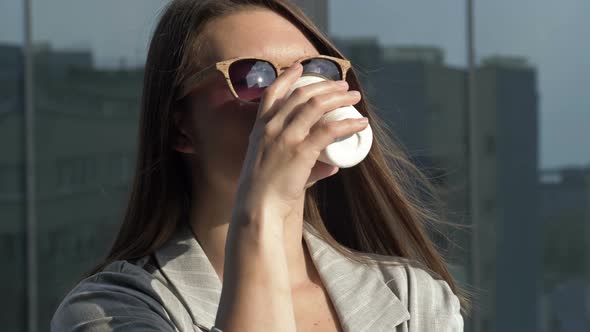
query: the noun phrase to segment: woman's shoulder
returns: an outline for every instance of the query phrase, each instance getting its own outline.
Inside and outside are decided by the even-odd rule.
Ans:
[[[70,292],[66,296],[64,300],[76,297],[83,293],[87,299],[89,294],[102,294],[108,292],[124,294],[132,294],[137,297],[159,300],[164,280],[159,277],[157,273],[157,268],[150,264],[150,256],[135,261],[119,260],[113,261],[105,266],[99,271],[78,282]]]
[[[432,271],[422,263],[416,260],[397,256],[392,256],[376,254],[368,254],[376,263],[373,268],[378,269],[383,276],[385,282],[396,288],[400,291],[406,289],[410,286],[415,286],[426,285],[434,283],[445,291],[450,291],[450,285],[436,273]]]
[[[149,256],[136,261],[115,261],[107,265],[99,272],[80,281],[64,298],[55,312],[51,322],[51,331],[66,331],[75,329],[82,331],[98,330],[119,331],[173,331],[187,324],[182,324],[188,314],[182,309],[182,305],[156,267],[152,264]],[[192,324],[185,329],[192,330]],[[132,321],[127,318],[134,317]]]
[[[429,324],[449,327],[444,331],[463,331],[463,318],[460,312],[461,308],[459,299],[453,291],[447,281],[418,261],[400,257],[375,254],[368,255],[377,261],[374,268],[378,270],[382,276],[384,282],[406,307],[412,317],[413,324],[423,325],[423,329],[414,329],[417,331],[428,330]]]

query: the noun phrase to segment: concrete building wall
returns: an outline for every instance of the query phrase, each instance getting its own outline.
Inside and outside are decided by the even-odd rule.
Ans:
[[[495,58],[483,62],[483,66],[478,70],[478,114],[495,114],[495,135],[488,135],[483,130],[481,139],[482,152],[497,153],[496,199],[489,198],[490,206],[485,197],[481,203],[483,215],[487,211],[497,213],[498,217],[496,240],[497,259],[496,264],[495,311],[496,331],[516,330],[525,331],[533,331],[538,329],[537,299],[540,292],[540,284],[537,280],[540,272],[540,262],[538,233],[540,226],[538,210],[538,102],[536,70],[520,61],[508,61],[514,59]],[[496,104],[490,104],[482,96],[491,92]],[[485,81],[491,84],[491,89],[486,89]]]
[[[328,18],[329,20],[328,11],[328,0],[292,0],[294,3],[304,10],[304,11],[321,30],[326,34],[328,34],[329,25]]]

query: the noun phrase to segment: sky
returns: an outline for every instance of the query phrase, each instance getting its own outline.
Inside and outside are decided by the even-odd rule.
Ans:
[[[590,11],[590,1],[586,0],[476,0],[476,53],[478,59],[495,54],[525,56],[538,70],[538,87],[540,99],[540,168],[551,168],[568,165],[590,164],[590,92],[590,43],[586,42],[590,28],[590,21],[585,17]],[[149,37],[160,12],[167,0],[103,0],[99,1],[81,0],[33,0],[33,40],[38,41],[49,41],[54,48],[92,49],[98,66],[117,66],[123,57],[129,65],[139,65],[144,61]],[[376,36],[382,44],[412,44],[441,46],[445,51],[447,64],[455,66],[465,66],[466,60],[465,15],[464,0],[364,0],[330,0],[329,29],[332,35],[340,37],[363,36]],[[22,0],[0,0],[0,42],[22,43]]]

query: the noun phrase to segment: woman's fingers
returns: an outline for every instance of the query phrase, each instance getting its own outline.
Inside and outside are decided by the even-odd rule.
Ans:
[[[320,96],[321,95],[325,95],[331,92],[345,92],[348,88],[348,83],[345,81],[333,81],[327,80],[306,85],[295,89],[289,97],[283,103],[280,108],[269,122],[268,126],[279,131],[287,126],[287,123],[297,114],[301,111],[300,107],[304,104],[310,104],[314,107],[321,107],[324,102]],[[310,128],[311,124],[307,129],[308,130]]]
[[[346,119],[335,121],[319,122],[313,126],[307,139],[301,143],[300,149],[304,151],[314,151],[314,156],[318,155],[330,144],[339,139],[344,138],[361,131],[367,127],[368,123],[368,118],[352,118],[350,119]]]
[[[303,66],[299,63],[295,63],[284,72],[266,89],[261,97],[260,104],[258,108],[257,118],[264,118],[266,123],[273,116],[273,110],[278,109],[276,104],[283,98],[297,79],[301,76]]]
[[[255,125],[250,135],[248,149],[240,177],[237,200],[246,209],[253,204],[271,205],[280,219],[301,208],[298,204],[305,193],[306,187],[310,181],[314,182],[336,173],[338,168],[326,164],[318,166],[317,158],[324,148],[338,138],[347,136],[363,129],[366,125],[353,124],[357,120],[348,120],[325,123],[319,120],[323,114],[340,107],[357,104],[361,97],[353,92],[347,93],[348,83],[331,81],[319,82],[297,88],[291,94],[287,95],[303,71],[300,66],[293,66],[274,81],[266,90],[261,99]]]
[[[295,141],[298,137],[301,141],[309,134],[310,130],[321,117],[326,113],[342,107],[357,104],[361,98],[361,94],[357,91],[337,91],[320,95],[316,95],[310,98],[308,102],[292,112],[292,120],[287,122],[283,135],[290,135]]]

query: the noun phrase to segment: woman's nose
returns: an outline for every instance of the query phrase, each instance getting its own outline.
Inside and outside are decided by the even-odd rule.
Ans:
[[[279,71],[278,74],[279,75],[281,75],[284,71],[288,69],[290,67],[286,66],[288,67],[281,67],[277,70]]]
[[[279,75],[283,72],[288,69],[293,65],[296,63],[294,63],[288,66],[280,67],[278,69],[278,72],[279,70],[278,75]],[[298,60],[297,62],[299,62]]]

